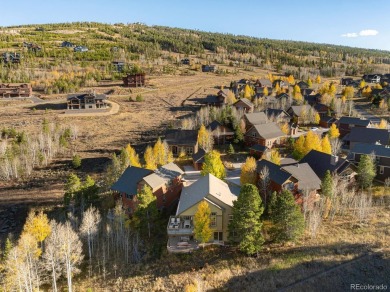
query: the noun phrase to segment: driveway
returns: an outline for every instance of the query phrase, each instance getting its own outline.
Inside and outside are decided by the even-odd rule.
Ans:
[[[355,109],[361,117],[365,118],[365,119],[369,120],[374,123],[378,123],[380,122],[380,118],[372,114],[367,111],[367,107],[371,106],[371,104],[367,104],[363,105],[359,104],[355,104]]]

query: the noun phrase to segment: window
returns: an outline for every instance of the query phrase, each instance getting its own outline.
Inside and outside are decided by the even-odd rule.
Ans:
[[[376,163],[379,163],[380,159],[380,157],[379,156],[375,156]]]
[[[216,223],[217,220],[217,217],[215,212],[212,212],[210,218],[210,226],[212,227],[216,227],[217,223],[216,225],[217,221]]]
[[[223,232],[214,232],[214,241],[223,241]]]
[[[193,153],[193,148],[191,147],[187,147],[186,149],[186,153],[190,155],[194,154]]]
[[[380,166],[379,169],[379,174],[384,174],[384,166]]]
[[[231,213],[228,217],[228,221],[230,224],[233,220],[233,216]]]
[[[252,132],[251,136],[254,137],[256,137],[256,133],[254,132]]]

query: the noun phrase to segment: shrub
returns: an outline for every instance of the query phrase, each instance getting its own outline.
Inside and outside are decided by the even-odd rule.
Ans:
[[[81,158],[78,154],[77,154],[73,156],[72,163],[73,168],[76,169],[80,168],[81,166],[82,161]]]
[[[136,101],[139,102],[143,102],[144,100],[143,96],[140,94],[139,93],[136,97]]]

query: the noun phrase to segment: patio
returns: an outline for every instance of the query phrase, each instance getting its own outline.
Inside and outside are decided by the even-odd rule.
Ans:
[[[192,236],[169,236],[167,246],[168,252],[177,253],[189,253],[200,248],[196,240],[192,239]]]

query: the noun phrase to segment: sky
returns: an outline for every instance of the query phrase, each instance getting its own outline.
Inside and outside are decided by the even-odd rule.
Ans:
[[[386,0],[369,1],[355,0],[328,0],[324,1],[292,0],[254,0],[250,1],[244,0],[239,1],[225,0],[198,0],[194,1],[182,0],[113,0],[109,1],[97,0],[18,0],[1,3],[2,14],[0,18],[0,26],[4,26],[82,21],[93,21],[107,23],[129,23],[140,22],[150,25],[158,25],[194,29],[205,31],[227,33],[273,39],[292,40],[334,44],[375,49],[390,50],[390,18],[387,13],[390,9],[390,1]]]

